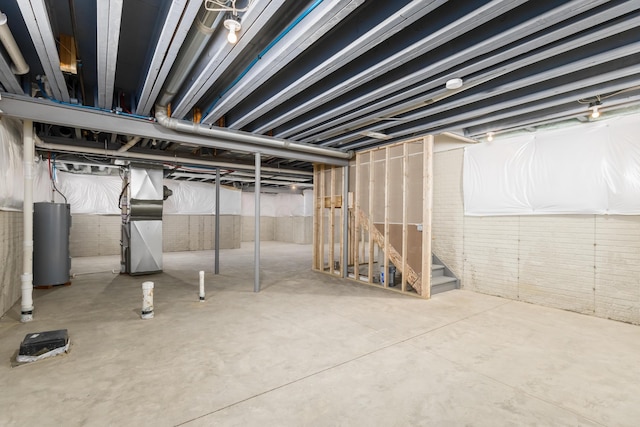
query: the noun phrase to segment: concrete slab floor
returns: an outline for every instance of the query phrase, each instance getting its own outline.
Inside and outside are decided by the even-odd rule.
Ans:
[[[73,286],[35,291],[35,321],[21,325],[18,303],[0,321],[0,425],[98,425],[209,426],[213,425],[344,426],[559,425],[637,426],[640,419],[640,327],[464,291],[450,291],[427,301],[361,285],[310,271],[311,247],[273,242],[262,242],[263,292],[253,293],[253,244],[244,244],[241,249],[221,251],[221,275],[213,277],[213,252],[166,253],[164,274],[136,277],[110,273],[118,267],[118,257],[75,258]],[[72,343],[70,354],[13,368],[9,363],[27,332],[68,328]],[[142,281],[155,281],[155,319],[140,320]],[[198,270],[206,270],[207,301],[198,303]]]

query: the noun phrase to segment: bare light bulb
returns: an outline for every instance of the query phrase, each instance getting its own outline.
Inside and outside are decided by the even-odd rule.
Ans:
[[[488,132],[487,135],[487,141],[491,142],[492,140],[493,142],[494,134],[493,132],[492,132]]]
[[[600,115],[600,111],[599,113],[598,106],[596,105],[592,107],[592,110],[591,117],[595,119],[599,117]]]
[[[227,37],[228,42],[232,44],[236,43],[238,39],[237,32],[241,30],[241,26],[240,22],[234,19],[226,19],[224,22],[224,27],[228,29],[229,33]]]
[[[233,29],[230,29],[227,39],[229,43],[234,44],[236,43],[238,39],[236,33]]]

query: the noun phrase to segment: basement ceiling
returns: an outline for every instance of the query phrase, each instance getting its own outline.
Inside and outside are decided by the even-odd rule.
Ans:
[[[242,26],[235,44],[228,43],[224,23],[233,13],[205,11],[205,6],[218,7],[212,0],[4,0],[0,8],[31,71],[16,77],[10,70],[11,59],[3,49],[0,64],[0,79],[4,92],[65,109],[67,104],[98,108],[132,118],[154,118],[154,107],[163,97],[170,102],[170,117],[222,128],[348,151],[365,149],[421,135],[449,132],[472,138],[566,120],[589,121],[590,106],[598,104],[604,115],[639,106],[640,100],[640,1],[624,1],[422,0],[368,1],[294,0],[217,1],[241,10],[237,14]],[[144,138],[130,150],[251,165],[253,156],[243,151],[181,142],[167,139]],[[79,146],[118,149],[136,134],[40,125],[39,135],[52,145],[70,139]],[[310,161],[266,155],[263,164],[308,172]],[[76,73],[60,70],[60,59],[71,46],[64,36],[71,36],[77,46]],[[200,21],[209,27],[201,47],[187,46]],[[461,87],[450,89],[445,85],[450,79],[462,79]],[[170,83],[172,76],[183,73],[178,82]]]

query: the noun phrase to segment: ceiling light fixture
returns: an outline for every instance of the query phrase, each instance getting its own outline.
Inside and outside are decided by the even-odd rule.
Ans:
[[[590,104],[589,103],[589,107],[592,111],[591,114],[591,118],[596,119],[601,116],[600,115],[599,106],[603,104],[602,103],[600,100],[598,100],[594,102]]]
[[[229,31],[229,35],[228,33],[227,39],[229,43],[234,44],[237,42],[238,38],[236,33],[241,30],[241,25],[238,18],[237,20],[232,17],[224,21],[224,25]]]
[[[447,89],[452,90],[459,89],[463,84],[463,80],[460,78],[454,78],[449,80],[448,80],[445,85]]]
[[[494,132],[488,132],[487,135],[487,141],[489,142],[493,141],[494,137]]]

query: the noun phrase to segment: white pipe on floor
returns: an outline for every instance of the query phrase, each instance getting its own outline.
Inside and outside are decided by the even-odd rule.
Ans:
[[[154,317],[153,296],[154,282],[147,281],[142,283],[143,299],[141,317],[143,319],[150,319]]]
[[[26,74],[29,70],[29,66],[26,62],[7,24],[7,16],[3,13],[0,12],[0,41],[4,47],[12,61],[12,70],[14,74],[21,75]]]
[[[205,295],[204,280],[205,272],[200,270],[199,275],[199,298],[200,302],[205,301]]]
[[[23,147],[24,181],[23,222],[23,273],[21,276],[21,290],[22,294],[21,305],[21,322],[25,323],[33,320],[33,301],[32,297],[33,289],[33,184],[34,152],[33,125],[32,121],[23,120]]]

